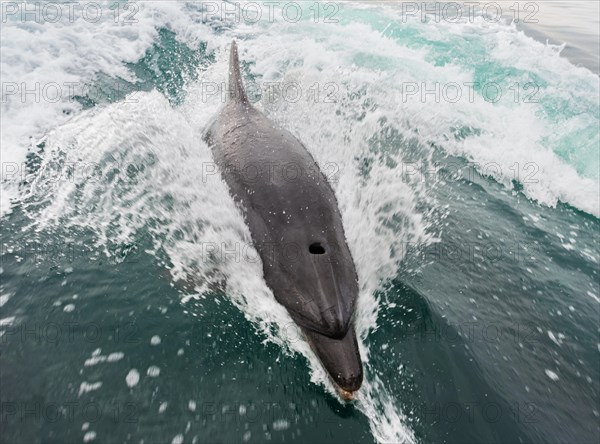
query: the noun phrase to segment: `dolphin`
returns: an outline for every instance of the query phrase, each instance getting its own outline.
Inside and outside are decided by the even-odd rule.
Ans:
[[[354,263],[346,241],[341,216],[333,190],[311,155],[302,143],[288,131],[271,121],[251,104],[245,92],[241,74],[237,46],[234,40],[231,45],[227,102],[206,129],[203,138],[212,150],[214,159],[234,199],[242,210],[254,244],[262,261],[264,278],[277,301],[285,307],[294,321],[301,329],[343,399],[352,400],[363,381],[363,370],[353,320],[358,294],[358,279]]]

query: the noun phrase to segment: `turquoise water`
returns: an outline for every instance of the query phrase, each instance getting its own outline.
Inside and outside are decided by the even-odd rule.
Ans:
[[[6,442],[560,442],[597,442],[599,431],[600,350],[598,264],[599,197],[598,78],[586,61],[526,34],[545,31],[543,22],[532,31],[505,22],[442,23],[402,20],[398,5],[341,4],[334,23],[274,20],[252,24],[203,16],[200,4],[142,3],[137,26],[114,26],[111,17],[96,25],[76,21],[57,36],[52,27],[17,22],[3,28],[3,79],[36,79],[35,74],[60,81],[75,77],[96,87],[56,104],[3,102],[3,160],[26,163],[9,191],[15,196],[2,219],[0,326],[1,435]],[[208,88],[226,81],[229,42],[237,38],[248,85],[295,84],[314,94],[294,101],[254,90],[256,105],[303,140],[334,186],[362,287],[356,321],[365,363],[365,383],[355,404],[344,404],[335,393],[314,356],[264,282],[244,221],[218,175],[200,134],[222,103]],[[35,33],[47,33],[39,44],[61,49],[72,65],[56,63],[57,57],[38,54],[38,74],[30,72],[30,60],[17,50]],[[466,95],[454,102],[407,91],[473,82],[473,102]],[[487,86],[493,83],[504,92],[498,99]]]

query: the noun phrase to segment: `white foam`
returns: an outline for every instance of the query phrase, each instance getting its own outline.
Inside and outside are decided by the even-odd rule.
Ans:
[[[164,97],[156,92],[138,94],[138,103],[116,103],[105,108],[85,112],[49,134],[46,141],[45,164],[58,154],[68,161],[83,158],[102,167],[102,178],[116,167],[131,164],[144,165],[144,174],[135,178],[135,182],[102,180],[46,181],[36,177],[29,194],[44,202],[45,206],[34,218],[38,227],[48,227],[60,222],[67,226],[88,226],[97,232],[99,244],[109,253],[109,242],[130,242],[138,230],[150,228],[155,255],[163,261],[160,251],[165,251],[174,280],[208,285],[225,277],[231,299],[266,337],[291,352],[299,352],[308,358],[312,369],[311,379],[335,393],[317,359],[304,341],[289,341],[281,332],[293,322],[285,309],[277,303],[262,279],[262,269],[259,262],[221,258],[208,262],[203,248],[209,243],[228,246],[244,245],[250,258],[257,257],[242,217],[218,175],[203,176],[201,164],[213,162],[210,151],[201,141],[199,130],[217,110],[219,103],[197,107],[193,89],[181,112],[172,108]],[[364,137],[370,134],[369,125],[376,125],[376,121],[368,121],[354,144],[337,153],[329,148],[333,144],[344,146],[341,136],[332,133],[326,143],[317,144],[318,128],[307,131],[303,139],[310,147],[318,160],[340,162],[340,179],[336,187],[351,250],[354,254],[361,283],[357,329],[361,338],[366,337],[369,329],[375,327],[379,304],[374,295],[381,279],[394,274],[403,253],[403,242],[418,242],[427,240],[423,218],[415,209],[418,189],[402,182],[392,170],[384,166],[375,166],[375,173],[361,185],[359,174],[351,159],[364,149]],[[360,407],[374,412],[380,409],[384,418],[399,407],[379,405],[376,400],[364,397]],[[380,223],[395,215],[403,219],[406,228],[400,238],[392,228],[383,228]],[[335,111],[324,107],[322,111],[330,119],[321,125],[340,125],[334,116]],[[220,77],[224,72],[222,62],[206,75]],[[406,426],[398,423],[398,436],[407,435]],[[369,351],[361,339],[361,349],[367,363]],[[370,392],[380,400],[385,395],[381,386],[380,393]],[[373,430],[380,429],[379,423],[372,423]],[[78,211],[84,207],[93,211]],[[303,112],[292,108],[291,113]],[[199,287],[197,297],[203,294]]]
[[[278,431],[283,431],[288,429],[290,424],[288,423],[290,422],[284,419],[279,419],[275,421],[274,421],[272,425],[273,430]]]
[[[80,384],[79,395],[80,396],[83,394],[88,393],[88,392],[97,390],[102,387],[102,382],[100,381],[93,383],[89,383],[84,381]]]
[[[532,99],[541,103],[524,103],[533,88],[526,89],[527,81],[515,80],[520,96],[515,104],[515,93],[505,85],[502,98],[497,104],[477,98],[472,102],[463,98],[455,103],[422,99],[421,95],[409,96],[402,106],[424,141],[435,142],[448,153],[465,157],[476,165],[479,172],[489,175],[511,189],[513,179],[519,179],[525,195],[541,204],[553,207],[561,200],[596,216],[600,215],[598,159],[598,134],[572,154],[562,155],[557,151],[562,139],[574,140],[582,130],[598,125],[597,111],[600,104],[600,93],[598,77],[587,69],[574,66],[560,54],[561,47],[540,43],[517,30],[516,26],[499,23],[489,23],[480,18],[471,23],[460,26],[446,22],[421,24],[417,22],[403,25],[416,27],[429,39],[443,43],[449,34],[467,38],[478,37],[480,44],[489,49],[489,57],[508,71],[523,70],[532,83],[541,87]],[[474,70],[449,63],[439,66],[420,58],[411,57],[399,72],[402,82],[436,84],[477,82]],[[572,104],[589,104],[589,111],[582,107],[569,117],[549,117],[541,102],[547,98],[566,101]],[[473,135],[457,141],[452,135],[452,127],[476,128],[481,131],[479,135]],[[394,43],[388,45],[389,54],[397,54],[401,60],[404,48]],[[392,18],[398,15],[389,8],[386,13]],[[494,74],[490,72],[488,83],[494,82]]]
[[[90,432],[86,432],[84,436],[83,441],[85,443],[92,441],[96,438],[96,432],[94,431],[88,431]]]
[[[150,366],[147,370],[147,375],[151,377],[158,377],[160,374],[160,368],[156,366],[152,365],[154,366]]]
[[[556,381],[559,380],[559,376],[555,372],[548,369],[545,369],[545,373],[549,379],[550,378],[552,381]]]
[[[74,2],[71,15],[65,7],[59,23],[35,23],[42,15],[29,14],[28,21],[21,20],[21,15],[8,15],[8,20],[0,27],[2,57],[0,68],[3,84],[1,135],[2,163],[14,164],[19,171],[15,174],[6,174],[13,172],[12,168],[2,168],[2,188],[0,203],[0,215],[10,212],[11,202],[19,199],[17,185],[22,176],[27,152],[31,144],[57,125],[67,121],[82,107],[71,96],[81,94],[92,85],[97,73],[129,80],[135,80],[123,63],[137,61],[154,42],[159,29],[168,25],[175,31],[180,39],[195,44],[205,35],[210,33],[210,28],[198,22],[194,7],[172,2],[156,2],[135,4],[141,9],[135,15],[136,23],[127,25],[114,22],[114,14],[109,12],[107,3],[100,5],[104,12],[98,21],[85,20],[82,10],[84,4]],[[7,94],[10,90],[4,87],[9,83],[18,85],[18,94]],[[26,85],[26,90],[33,91],[39,87],[39,93],[21,95],[22,85]],[[59,85],[58,96],[47,87],[51,83]]]
[[[133,387],[139,383],[140,377],[139,372],[135,369],[131,369],[128,373],[126,377],[126,382],[129,387]]]
[[[15,317],[13,316],[9,317],[8,317],[0,319],[0,327],[10,326],[14,323]]]
[[[110,362],[116,362],[121,360],[124,356],[124,352],[115,352],[108,355],[107,356],[101,355],[100,356],[99,352],[93,354],[91,358],[89,358],[84,362],[84,366],[88,367],[89,366],[93,366],[99,363]]]
[[[12,293],[4,293],[4,289],[2,288],[0,288],[0,308],[4,306],[13,295]]]
[[[496,162],[506,174],[515,163],[537,162],[541,170],[538,182],[524,184],[524,193],[548,206],[563,200],[598,215],[597,182],[581,175],[540,142],[558,128],[540,118],[534,107],[487,103],[431,104],[416,100],[398,101],[398,81],[471,81],[474,73],[455,65],[437,66],[428,60],[426,50],[407,48],[366,25],[354,23],[343,25],[304,23],[294,26],[278,23],[260,25],[263,32],[257,34],[255,27],[240,25],[236,34],[250,40],[240,42],[242,59],[255,61],[252,70],[263,81],[299,81],[306,91],[312,84],[338,81],[338,96],[352,105],[262,99],[258,106],[274,119],[292,131],[302,140],[323,168],[333,162],[339,170],[334,186],[361,285],[356,321],[360,349],[365,361],[365,381],[356,405],[368,417],[374,437],[381,442],[415,442],[401,399],[395,399],[371,366],[368,333],[377,326],[380,303],[375,294],[382,282],[394,276],[408,246],[433,242],[426,211],[434,205],[422,180],[403,180],[399,171],[376,158],[367,177],[359,171],[357,159],[369,153],[369,139],[387,129],[427,144],[432,141],[451,154],[458,154],[482,164]],[[53,167],[59,157],[64,168],[72,163],[98,166],[101,180],[92,180],[83,169],[71,180],[53,181],[44,176],[31,177],[32,184],[22,195],[43,206],[26,207],[39,230],[60,225],[92,228],[97,233],[98,243],[109,255],[113,244],[129,243],[147,234],[151,254],[169,267],[173,280],[196,284],[196,293],[182,296],[183,304],[194,298],[201,302],[211,283],[227,281],[227,294],[262,335],[288,353],[301,353],[310,362],[311,380],[336,394],[311,348],[302,340],[290,341],[284,330],[293,322],[284,308],[278,304],[262,278],[261,263],[243,259],[257,257],[242,217],[218,174],[207,174],[202,165],[213,165],[210,151],[201,139],[201,132],[222,103],[217,96],[202,100],[202,82],[223,83],[227,76],[227,50],[232,34],[215,35],[197,23],[186,27],[194,17],[180,4],[147,4],[139,30],[106,30],[107,40],[96,40],[83,24],[76,25],[71,32],[83,32],[83,41],[74,51],[70,64],[84,66],[75,79],[90,79],[97,68],[111,75],[127,76],[119,62],[136,60],[151,43],[156,29],[168,21],[181,37],[193,43],[201,39],[217,50],[217,62],[201,75],[199,83],[187,86],[187,98],[180,108],[173,108],[159,92],[137,93],[134,101],[125,101],[82,112],[66,123],[60,106],[44,110],[12,102],[7,106],[13,123],[21,122],[6,135],[11,158],[20,163],[28,146],[22,142],[27,135],[48,133],[42,167]],[[590,82],[589,73],[553,55],[552,50],[503,25],[474,24],[445,29],[444,24],[428,24],[427,31],[441,38],[449,31],[481,36],[485,42],[499,47],[493,56],[509,65],[523,63],[525,68],[570,86],[575,82]],[[241,245],[247,254],[236,259],[220,256],[207,260],[206,245],[220,245],[230,251]],[[70,71],[32,49],[42,64],[41,76],[48,76],[55,70],[68,80]],[[482,129],[482,134],[457,141],[446,136],[457,125]],[[376,69],[357,61],[357,55],[365,54],[385,60],[390,69]],[[14,27],[7,34],[20,41],[29,38],[33,29]],[[125,379],[130,388],[139,383],[140,373],[132,368]],[[33,62],[16,57],[13,78]],[[71,47],[60,36],[44,35],[57,46]],[[397,165],[406,160],[402,152],[386,153]],[[502,173],[495,178],[509,186],[511,177]],[[523,51],[529,56],[519,61],[511,57]],[[159,368],[149,367],[148,376],[158,376]],[[362,99],[349,98],[349,93],[363,92]],[[501,45],[508,38],[519,50]],[[129,175],[127,166],[136,166],[135,177]],[[585,123],[576,120],[570,123],[574,129]]]

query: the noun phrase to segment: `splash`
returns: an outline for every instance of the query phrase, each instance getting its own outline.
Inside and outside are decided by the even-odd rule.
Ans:
[[[290,340],[286,332],[292,320],[264,283],[261,266],[242,217],[213,164],[211,152],[201,139],[201,131],[221,106],[220,93],[207,94],[206,85],[222,85],[227,76],[227,47],[234,34],[239,40],[247,79],[263,85],[267,82],[299,85],[304,93],[295,102],[276,94],[255,94],[257,106],[303,141],[332,182],[361,284],[356,323],[367,375],[356,406],[368,417],[374,438],[382,442],[414,442],[415,438],[400,399],[394,399],[370,363],[369,332],[377,328],[380,303],[376,293],[384,281],[395,276],[407,248],[432,242],[430,185],[406,167],[416,163],[430,167],[433,150],[462,156],[477,164],[480,171],[513,189],[515,180],[528,197],[549,206],[565,201],[597,216],[597,178],[588,169],[597,133],[588,130],[598,123],[597,77],[559,57],[560,48],[534,42],[509,25],[483,23],[445,24],[412,22],[397,26],[397,10],[390,6],[344,8],[339,24],[302,22],[294,26],[280,22],[236,26],[234,31],[218,32],[199,22],[192,6],[158,4],[146,7],[137,35],[106,28],[107,41],[85,38],[77,49],[73,61],[94,58],[93,46],[104,55],[99,66],[89,66],[75,74],[77,80],[91,80],[98,71],[136,83],[124,65],[139,60],[165,26],[192,47],[202,41],[216,51],[216,62],[184,86],[186,94],[178,106],[156,90],[137,93],[117,102],[83,111],[76,105],[64,116],[65,103],[44,108],[44,114],[29,120],[33,108],[13,102],[2,109],[10,112],[2,147],[9,146],[16,162],[24,161],[27,153],[39,155],[39,164],[29,165],[18,198],[36,230],[90,228],[96,235],[97,245],[111,255],[115,245],[148,244],[148,252],[169,271],[174,281],[190,284],[181,301],[201,300],[213,286],[226,282],[227,295],[264,337],[290,353],[300,353],[309,361],[312,381],[336,396],[317,358],[303,340]],[[478,101],[437,102],[406,94],[406,85],[465,83],[502,77],[524,82],[535,80],[543,88],[540,102],[486,101],[477,90]],[[71,71],[48,60],[41,61],[47,76],[54,72],[68,80]],[[35,29],[34,24],[10,30],[12,41],[26,40]],[[14,77],[27,70],[27,60],[16,59]],[[25,138],[47,134],[31,151]],[[524,181],[530,163],[537,167],[535,181]],[[58,47],[68,47],[70,42],[48,35],[48,40]],[[85,34],[85,23],[76,23],[71,31]],[[113,52],[122,47],[129,49],[126,55]],[[485,169],[492,163],[501,169]]]
[[[150,236],[152,248],[148,251],[169,269],[174,281],[191,283],[194,290],[181,296],[184,303],[192,298],[200,300],[216,284],[226,281],[227,295],[264,336],[289,352],[303,354],[311,365],[311,381],[325,387],[332,395],[337,396],[318,360],[304,340],[290,340],[288,331],[293,322],[283,307],[278,304],[262,278],[262,266],[251,243],[249,232],[224,183],[215,171],[210,151],[201,138],[201,130],[220,107],[220,95],[202,103],[198,101],[203,86],[201,81],[189,87],[187,101],[179,108],[173,108],[168,99],[156,91],[135,94],[136,98],[89,110],[48,134],[44,140],[41,165],[28,179],[30,184],[25,206],[36,229],[51,229],[59,225],[69,228],[87,227],[96,232],[98,245],[110,255],[114,245],[129,244],[144,236]],[[319,122],[305,122],[306,127],[292,126],[313,150],[322,167],[331,163],[336,165],[338,174],[334,183],[361,285],[356,323],[364,359],[369,362],[368,333],[376,324],[379,302],[374,295],[381,281],[394,274],[403,255],[404,243],[427,242],[428,237],[423,216],[416,209],[420,184],[407,184],[390,167],[376,161],[367,177],[356,164],[356,158],[369,149],[369,138],[382,131],[381,122],[375,117],[365,121],[350,143],[346,133],[351,123],[334,108],[325,106],[321,111],[326,118]],[[400,405],[387,394],[382,383],[367,374],[364,391],[357,406],[371,419],[373,432],[388,440],[405,441],[413,434],[404,424]],[[217,63],[203,74],[203,81],[222,79],[225,63]],[[308,109],[295,109],[288,114],[305,113]],[[328,131],[335,124],[341,131]],[[320,133],[327,134],[319,143]]]

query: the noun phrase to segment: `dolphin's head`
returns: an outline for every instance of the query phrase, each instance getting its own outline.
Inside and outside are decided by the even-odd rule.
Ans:
[[[362,364],[352,321],[358,294],[358,286],[356,270],[342,230],[317,233],[313,230],[309,232],[301,228],[296,231],[292,225],[279,235],[283,242],[273,243],[267,255],[261,253],[267,283],[280,303],[285,306],[295,322],[301,326],[309,342],[344,399],[352,399],[352,393],[359,389],[363,380]]]
[[[291,229],[281,235],[282,242],[273,244],[271,250],[267,252],[270,256],[263,264],[267,283],[280,303],[286,307],[296,323],[307,329],[333,339],[342,339],[348,331],[354,311],[358,294],[357,276],[352,258],[342,233],[321,233],[315,234]]]

